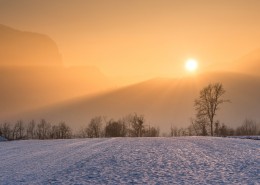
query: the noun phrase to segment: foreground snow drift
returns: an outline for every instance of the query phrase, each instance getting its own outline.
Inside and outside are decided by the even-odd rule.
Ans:
[[[1,163],[0,174],[0,184],[84,184],[190,184],[255,184],[260,183],[260,142],[255,140],[246,140],[227,138],[193,137],[187,137],[183,138],[129,138],[95,139],[58,140],[40,141],[26,141],[0,142],[0,159]]]

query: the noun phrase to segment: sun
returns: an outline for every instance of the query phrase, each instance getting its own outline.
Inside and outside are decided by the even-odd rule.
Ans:
[[[187,71],[191,72],[195,72],[196,71],[198,67],[198,64],[197,60],[193,59],[188,59],[185,64],[185,67]]]

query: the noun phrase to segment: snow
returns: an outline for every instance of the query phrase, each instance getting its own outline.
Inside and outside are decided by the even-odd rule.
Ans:
[[[1,136],[0,137],[0,142],[3,141],[7,141],[7,139]]]
[[[4,142],[0,142],[0,159],[1,163],[0,172],[0,184],[6,185],[23,184],[195,184],[260,184],[260,142],[256,140],[249,140],[229,138],[197,137],[181,137],[179,138],[132,138],[90,139],[52,140],[41,141],[35,140]]]

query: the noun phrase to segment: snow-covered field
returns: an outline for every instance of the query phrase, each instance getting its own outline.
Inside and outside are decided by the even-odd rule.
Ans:
[[[182,137],[180,138],[128,138],[94,139],[54,140],[42,141],[35,140],[6,142],[0,142],[0,184],[8,184],[12,185],[19,184],[128,184],[260,184],[260,142],[256,140],[251,140],[227,138],[195,137]]]

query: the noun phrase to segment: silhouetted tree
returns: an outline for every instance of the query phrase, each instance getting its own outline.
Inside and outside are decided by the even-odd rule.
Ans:
[[[207,128],[209,124],[207,121],[208,120],[204,117],[199,115],[196,115],[196,119],[194,121],[192,118],[191,123],[193,128],[196,134],[196,135],[201,136],[207,136],[208,134]]]
[[[256,122],[250,119],[246,119],[243,124],[239,127],[238,127],[236,131],[237,135],[257,135],[257,126]]]
[[[29,122],[27,126],[27,138],[30,139],[34,139],[36,134],[35,131],[36,124],[34,120],[33,120]]]
[[[178,128],[176,127],[171,126],[170,135],[172,138],[173,136],[176,137],[178,136]]]
[[[216,121],[215,124],[215,131],[214,132],[216,136],[217,136],[221,135],[219,133],[219,129],[220,125],[219,121]]]
[[[124,124],[122,123],[124,122],[116,121],[115,121],[111,119],[106,125],[105,130],[105,136],[108,137],[125,137],[126,135],[126,129]]]
[[[132,137],[142,137],[144,132],[144,116],[142,115],[138,115],[135,113],[133,114],[132,114],[127,118],[129,118],[130,126],[131,126],[130,131]]]
[[[52,139],[60,139],[60,135],[58,126],[56,125],[52,125],[50,131],[50,135],[48,136]]]
[[[72,137],[72,133],[70,127],[65,124],[67,123],[63,122],[60,122],[59,125],[52,125],[51,129],[50,136],[52,139],[68,139]]]
[[[11,124],[7,122],[3,122],[5,123],[1,124],[0,128],[1,130],[1,135],[7,139],[10,140],[11,138],[11,134],[12,136],[11,132],[12,134]]]
[[[101,116],[97,116],[97,117],[92,118],[86,129],[87,137],[92,138],[96,138],[101,137],[102,133],[102,118]]]
[[[222,84],[220,83],[213,83],[215,84],[210,84],[202,89],[200,92],[199,98],[195,100],[194,106],[196,111],[197,111],[196,115],[196,119],[195,122],[205,121],[209,124],[210,128],[210,133],[212,137],[214,133],[214,119],[216,115],[216,111],[218,110],[220,105],[226,102],[229,102],[229,100],[226,100],[221,97],[225,94],[225,91]],[[204,133],[206,124],[203,124],[202,127],[204,129],[203,134]]]
[[[67,139],[71,138],[72,134],[72,132],[69,126],[64,122],[60,122],[58,126],[59,134],[59,138],[62,139]]]
[[[150,126],[148,128],[144,130],[144,132],[143,136],[148,137],[158,137],[160,133],[160,130],[157,126],[157,128]]]
[[[13,129],[12,133],[13,131],[13,138],[11,138],[15,140],[24,138],[24,132],[25,128],[22,120],[18,120],[14,126]]]
[[[38,137],[38,139],[44,139],[42,140],[47,139],[49,138],[49,137],[51,126],[51,124],[46,122],[45,118],[44,120],[43,118],[38,125],[37,123],[36,133]]]
[[[219,135],[223,137],[228,136],[228,127],[224,124],[222,122],[222,124],[219,129]]]

